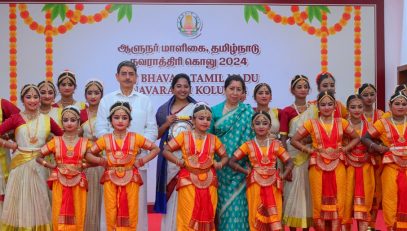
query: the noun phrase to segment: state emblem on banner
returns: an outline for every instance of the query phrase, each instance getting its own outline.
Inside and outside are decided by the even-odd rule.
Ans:
[[[196,13],[189,11],[188,11],[181,13],[178,17],[177,21],[177,25],[178,29],[182,35],[183,35],[190,38],[195,38],[199,36],[200,36],[201,32],[203,26],[202,21]]]

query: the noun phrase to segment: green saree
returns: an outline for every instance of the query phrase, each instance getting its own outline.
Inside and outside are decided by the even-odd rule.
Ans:
[[[217,171],[217,175],[219,183],[218,192],[218,203],[216,212],[218,221],[217,230],[221,231],[234,230],[232,231],[239,230],[240,231],[249,230],[247,201],[246,194],[246,183],[245,181],[246,175],[235,171],[228,167],[226,167],[221,170]],[[251,118],[254,112],[250,105],[241,103],[237,108],[223,115],[222,114],[225,102],[223,102],[211,108],[212,110],[213,118],[212,120],[210,132],[218,136],[226,148],[227,153],[229,157],[240,147],[240,145],[254,137],[254,133],[251,128]],[[238,162],[241,166],[246,167],[249,159],[245,158]]]

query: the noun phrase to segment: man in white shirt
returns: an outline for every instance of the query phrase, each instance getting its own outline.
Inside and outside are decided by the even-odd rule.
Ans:
[[[128,130],[132,132],[137,132],[153,142],[155,142],[158,134],[158,130],[155,118],[155,113],[150,100],[146,95],[139,93],[134,90],[134,87],[137,81],[137,70],[135,64],[130,61],[122,61],[117,68],[116,79],[120,85],[120,89],[104,96],[101,100],[99,105],[95,127],[96,136],[99,137],[107,133],[111,133],[113,130],[108,119],[110,108],[115,102],[120,101],[130,102],[131,110],[132,121]],[[148,231],[147,202],[147,168],[148,164],[138,170],[144,183],[139,190],[139,201],[138,222],[137,231]],[[138,156],[138,158],[145,156],[148,153],[144,149]]]

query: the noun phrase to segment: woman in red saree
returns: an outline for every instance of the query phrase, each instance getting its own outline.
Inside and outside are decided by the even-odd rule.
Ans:
[[[271,123],[272,119],[268,113],[264,111],[259,111],[254,114],[252,118],[252,127],[256,134],[254,139],[246,142],[237,149],[229,162],[231,168],[247,175],[246,181],[247,187],[247,197],[249,213],[249,220],[250,230],[272,230],[274,231],[283,229],[282,222],[282,180],[293,170],[293,164],[289,155],[285,150],[280,141],[272,137],[269,133],[272,126]],[[250,163],[250,166],[247,170],[236,163],[245,156],[248,155]],[[276,168],[276,163],[278,157],[285,165],[285,170],[282,178]]]
[[[178,193],[177,220],[177,230],[200,230],[204,231],[215,230],[215,225],[214,220],[218,197],[217,196],[217,189],[218,183],[215,170],[220,169],[227,164],[228,159],[225,148],[217,136],[207,133],[211,123],[212,116],[211,109],[206,104],[198,104],[193,111],[193,116],[192,121],[195,128],[191,131],[183,131],[166,145],[163,152],[164,157],[169,161],[176,164],[181,167],[178,177],[177,187]],[[182,150],[182,158],[177,158],[172,152],[178,150]],[[219,161],[214,161],[215,153],[220,157]]]
[[[319,93],[317,100],[320,113],[319,118],[307,120],[304,124],[291,139],[291,144],[296,148],[310,154],[309,171],[309,177],[312,197],[313,211],[313,221],[315,230],[340,230],[343,217],[344,217],[346,181],[345,156],[346,152],[351,150],[360,140],[357,134],[345,119],[339,118],[335,118],[334,113],[336,102],[332,92],[328,91],[324,91]],[[310,135],[311,135],[312,141],[312,148],[308,147],[300,141]],[[342,144],[344,134],[348,135],[350,139],[349,143],[344,147]]]
[[[407,193],[407,142],[407,131],[406,133],[407,119],[406,115],[407,109],[407,96],[401,91],[395,93],[390,99],[390,104],[391,118],[383,118],[375,122],[373,128],[362,138],[362,142],[371,149],[384,155],[382,160],[383,166],[383,170],[381,175],[383,196],[382,201],[384,220],[388,230],[407,230],[407,202],[404,198]],[[373,137],[381,140],[384,144],[378,144],[372,141]]]

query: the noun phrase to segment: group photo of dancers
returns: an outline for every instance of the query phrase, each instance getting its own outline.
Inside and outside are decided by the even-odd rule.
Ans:
[[[154,211],[161,214],[161,231],[203,230],[235,231],[300,230],[375,230],[378,216],[382,216],[387,230],[407,230],[407,202],[402,199],[407,193],[407,104],[406,85],[397,86],[388,101],[388,112],[376,108],[377,94],[375,84],[365,83],[343,103],[334,96],[337,91],[334,73],[322,72],[311,77],[300,74],[286,77],[294,102],[282,108],[271,107],[272,96],[272,85],[259,82],[250,93],[241,75],[229,75],[224,82],[224,100],[213,105],[193,99],[191,81],[187,74],[175,74],[171,81],[172,96],[163,105],[153,105],[149,97],[134,90],[138,76],[136,65],[128,60],[118,64],[115,78],[120,88],[116,91],[106,94],[102,82],[94,79],[88,81],[83,89],[77,88],[77,77],[72,71],[64,71],[51,81],[27,84],[20,89],[21,109],[3,98],[0,102],[0,230],[5,231],[101,231],[145,231],[149,230],[147,208],[147,170],[152,159],[157,158]],[[75,91],[82,91],[86,102],[77,101],[74,96]],[[311,80],[316,82],[317,93],[311,94]],[[254,106],[245,102],[245,97],[254,99]]]

